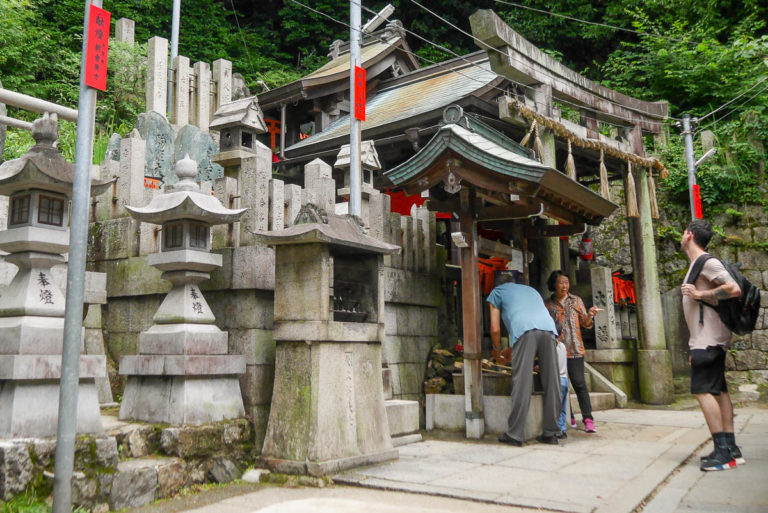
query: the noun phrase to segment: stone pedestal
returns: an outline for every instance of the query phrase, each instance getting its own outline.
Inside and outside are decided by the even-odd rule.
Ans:
[[[621,349],[621,338],[617,332],[616,325],[616,318],[614,306],[614,296],[612,282],[612,277],[610,269],[605,267],[593,267],[589,270],[591,275],[592,295],[593,305],[604,310],[595,314],[594,321],[594,325],[597,349]]]
[[[357,222],[351,217],[328,214],[323,223],[313,205],[307,205],[298,216],[299,223],[288,229],[258,236],[261,241],[276,246],[274,329],[276,348],[275,380],[270,413],[262,457],[268,467],[278,472],[316,475],[325,475],[356,466],[375,463],[396,458],[398,453],[393,448],[385,409],[381,372],[381,344],[384,334],[384,309],[382,253],[396,252],[398,248],[363,235]]]

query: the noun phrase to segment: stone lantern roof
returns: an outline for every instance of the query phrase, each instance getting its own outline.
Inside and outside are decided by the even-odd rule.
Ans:
[[[166,186],[166,193],[154,197],[146,207],[134,207],[126,206],[132,217],[140,221],[155,224],[163,224],[171,221],[184,219],[201,221],[210,225],[227,224],[237,222],[241,215],[248,209],[229,209],[223,206],[219,200],[213,196],[201,193],[198,184],[193,180],[197,175],[197,163],[188,156],[176,163],[175,171],[180,181],[172,186]]]
[[[17,192],[32,189],[42,189],[61,193],[71,197],[72,186],[74,179],[74,165],[66,161],[54,146],[58,135],[58,124],[55,116],[45,115],[41,118],[35,120],[33,124],[32,135],[36,143],[27,153],[18,158],[6,162],[0,165],[0,194],[9,196]],[[91,196],[96,196],[101,194],[113,183],[91,180]]]
[[[215,112],[214,118],[208,127],[212,130],[220,130],[234,126],[241,126],[260,134],[268,131],[261,108],[259,106],[257,98],[254,96],[233,101],[223,105]]]

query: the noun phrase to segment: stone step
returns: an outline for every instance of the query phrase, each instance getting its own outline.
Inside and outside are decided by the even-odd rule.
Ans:
[[[419,401],[397,400],[392,399],[384,402],[388,420],[390,435],[393,438],[418,433],[419,429]]]
[[[614,393],[594,392],[590,392],[590,400],[593,411],[601,411],[616,408],[616,401]],[[580,409],[576,395],[577,394],[570,394],[570,403],[574,413],[580,413]]]

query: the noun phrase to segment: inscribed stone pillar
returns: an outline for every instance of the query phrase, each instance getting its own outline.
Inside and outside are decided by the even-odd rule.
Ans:
[[[285,205],[284,196],[284,183],[282,180],[272,179],[269,182],[270,209],[269,220],[269,226],[270,230],[281,230],[285,227],[284,222]]]
[[[135,25],[135,21],[127,18],[120,18],[115,23],[115,37],[116,41],[134,44]]]
[[[172,113],[172,122],[179,127],[183,127],[189,123],[189,112],[190,84],[189,80],[190,76],[190,62],[188,57],[182,56],[178,56],[174,59],[175,81],[175,94],[173,98],[174,102]]]
[[[154,111],[164,116],[166,115],[167,103],[167,92],[168,40],[157,36],[149,39],[148,43],[146,97],[146,108],[147,112]]]
[[[311,191],[316,195],[318,206],[322,208],[328,213],[333,213],[335,210],[335,199],[336,195],[335,186],[335,182],[332,177],[332,167],[320,159],[316,158],[305,166],[304,171],[304,186],[306,190]]]
[[[644,168],[635,168],[634,176],[636,187],[639,218],[629,218],[630,235],[639,320],[638,333],[639,344],[638,353],[638,370],[640,397],[643,402],[651,404],[670,404],[673,400],[672,365],[670,355],[666,345],[653,229],[651,215],[647,173]],[[635,126],[629,134],[634,154],[644,155],[641,127]]]
[[[593,305],[604,310],[597,314],[594,319],[594,325],[597,349],[621,349],[620,338],[617,333],[613,297],[613,290],[611,270],[605,267],[593,267],[590,269],[591,279]]]
[[[288,184],[284,186],[284,197],[286,205],[285,210],[285,223],[286,227],[292,226],[295,222],[296,218],[300,211],[302,205],[301,196],[302,189],[299,185],[293,184]]]
[[[218,59],[213,62],[213,79],[216,86],[214,112],[222,105],[230,103],[232,99],[232,63],[224,59]]]
[[[256,152],[255,156],[242,159],[238,181],[241,208],[250,209],[240,218],[241,230],[240,240],[242,245],[251,245],[253,232],[269,230],[269,181],[271,177],[271,151],[261,143],[255,142],[254,147]]]
[[[145,141],[138,137],[129,137],[121,140],[120,158],[116,188],[117,202],[111,202],[112,206],[111,218],[122,217],[128,215],[124,205],[136,205],[144,203],[145,146]]]
[[[211,72],[209,64],[204,62],[196,62],[194,65],[194,72],[196,87],[195,102],[193,106],[195,113],[195,123],[202,131],[207,132],[211,119]]]

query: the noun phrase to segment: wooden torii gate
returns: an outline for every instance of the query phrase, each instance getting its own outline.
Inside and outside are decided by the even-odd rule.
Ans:
[[[535,226],[530,223],[519,223],[525,262],[526,240],[533,238],[565,236],[584,232],[587,224],[597,225],[616,208],[614,204],[553,168],[534,160],[531,152],[474,118],[464,115],[460,106],[450,106],[444,110],[443,125],[428,143],[412,158],[385,173],[389,180],[410,195],[430,190],[428,208],[442,212],[452,212],[459,218],[461,233],[456,235],[461,256],[466,434],[468,438],[481,438],[484,433],[483,395],[481,373],[481,297],[478,270],[477,222],[528,218],[543,214],[564,224],[558,225]]]
[[[548,134],[551,152],[545,149],[542,156],[543,163],[554,166],[555,136],[563,137],[562,128],[566,126],[567,138],[583,149],[596,153],[602,150],[616,159],[649,168],[649,172],[631,172],[628,168],[620,173],[628,195],[634,190],[626,185],[632,173],[637,191],[637,217],[627,217],[638,306],[639,327],[638,372],[641,401],[652,404],[669,404],[673,398],[671,358],[665,340],[652,221],[652,206],[649,176],[653,168],[665,172],[660,162],[645,157],[643,134],[662,135],[662,121],[667,117],[668,107],[667,102],[645,102],[603,87],[559,63],[526,40],[490,10],[479,10],[470,17],[473,35],[487,52],[494,71],[531,91],[533,115],[547,126],[557,127]],[[553,99],[581,107],[582,125],[554,118]],[[627,140],[619,142],[601,136],[598,132],[599,120],[621,126]],[[502,117],[514,110],[515,102],[503,100],[500,104]],[[532,114],[518,108],[512,115]]]

